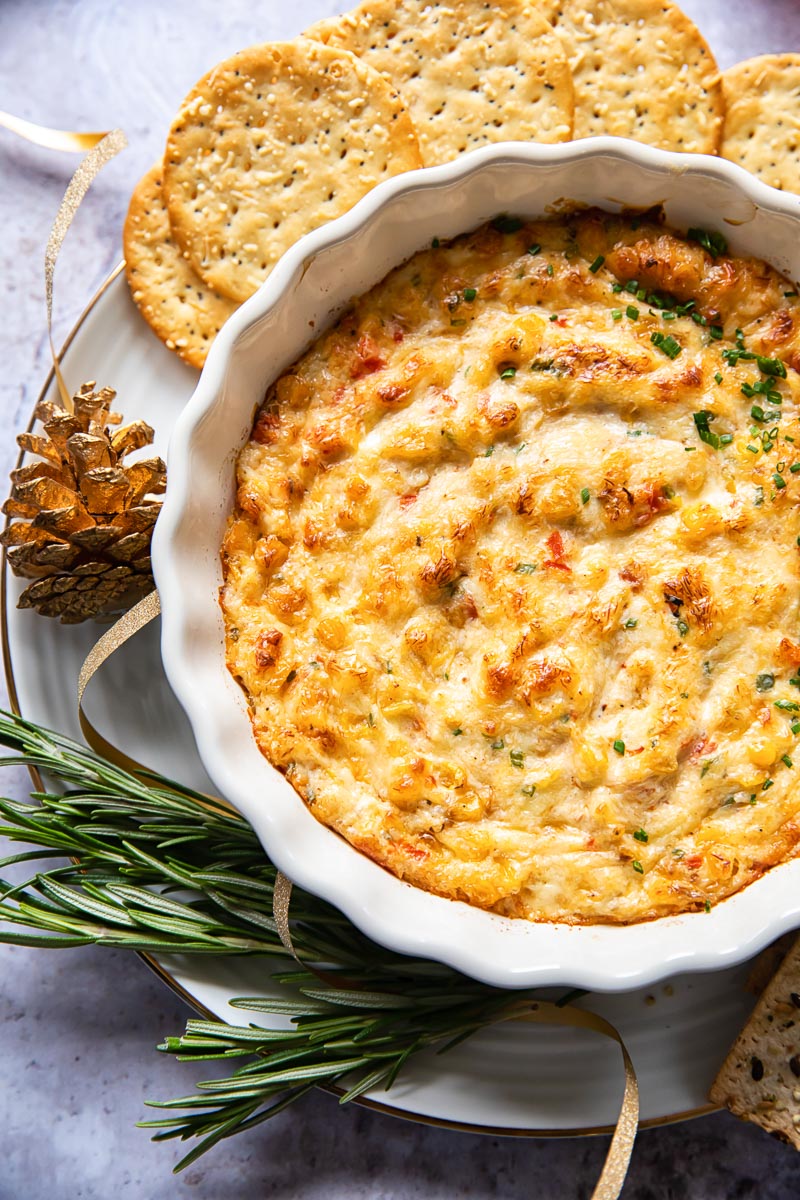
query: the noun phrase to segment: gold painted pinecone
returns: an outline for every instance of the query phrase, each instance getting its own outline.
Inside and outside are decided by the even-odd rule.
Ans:
[[[14,574],[32,580],[20,596],[18,608],[34,608],[42,615],[60,618],[63,623],[75,623],[103,614],[122,611],[154,588],[150,556],[151,535],[162,503],[151,498],[166,491],[166,467],[161,457],[144,458],[124,467],[125,456],[153,442],[153,430],[141,420],[112,431],[122,418],[109,411],[117,393],[109,387],[96,390],[94,382],[83,384],[73,399],[73,412],[52,401],[41,402],[35,412],[44,432],[26,432],[16,439],[21,448],[38,459],[11,472],[12,491],[2,510],[10,519],[0,539]]]

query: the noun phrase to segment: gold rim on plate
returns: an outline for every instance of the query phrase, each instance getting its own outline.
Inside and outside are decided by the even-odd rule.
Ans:
[[[462,1132],[521,1138],[571,1138],[613,1135],[614,1125],[562,1129],[512,1128],[461,1122],[417,1114],[382,1101],[361,1098],[351,1101],[364,1108],[419,1124]],[[0,575],[0,637],[6,686],[10,705],[15,714],[21,715],[11,655],[8,624],[7,554],[3,548]],[[219,1018],[185,987],[177,981],[157,959],[148,953],[136,951],[137,955],[170,990],[205,1019],[214,1020]],[[58,353],[59,365],[87,318],[125,268],[122,261],[109,274],[76,321]],[[710,1103],[703,1106],[640,1121],[640,1129],[650,1129],[690,1120],[719,1111],[718,1107]],[[27,428],[29,432],[35,424],[35,409],[43,401],[54,382],[55,368],[51,367],[36,401]],[[29,770],[35,788],[42,789],[43,785],[39,771],[32,766]],[[341,1096],[344,1090],[330,1085],[320,1085],[321,1089],[331,1094]],[[26,452],[21,451],[15,466],[21,466]]]

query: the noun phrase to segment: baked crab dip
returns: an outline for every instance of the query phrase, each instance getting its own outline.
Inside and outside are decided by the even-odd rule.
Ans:
[[[537,921],[628,923],[713,905],[796,853],[800,839],[800,547],[800,309],[793,285],[761,261],[733,257],[717,231],[671,232],[656,212],[638,216],[590,210],[529,223],[505,215],[448,243],[435,240],[362,298],[270,387],[237,465],[237,498],[222,548],[227,662],[246,693],[258,747],[292,783],[314,815],[365,854],[413,885],[510,916]]]

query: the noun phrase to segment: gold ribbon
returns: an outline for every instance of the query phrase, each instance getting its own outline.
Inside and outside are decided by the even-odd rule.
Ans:
[[[501,1019],[579,1028],[600,1034],[616,1042],[621,1050],[625,1074],[625,1084],[622,1104],[601,1175],[590,1200],[617,1200],[625,1181],[638,1128],[639,1106],[638,1084],[632,1061],[619,1031],[602,1016],[570,1005],[560,1006],[549,1002],[521,1000],[519,1008]],[[94,675],[114,652],[161,613],[158,591],[153,591],[137,603],[103,634],[88,654],[80,670],[77,695],[80,724],[86,740],[95,751],[115,764],[135,773],[145,770],[142,765],[115,747],[90,722],[83,709],[84,694]],[[273,894],[273,915],[280,940],[290,955],[306,969],[310,969],[326,983],[341,986],[341,981],[301,960],[294,947],[290,925],[290,908],[293,885],[286,875],[277,871]]]
[[[30,142],[49,149],[71,152],[88,150],[89,152],[76,170],[68,186],[50,233],[45,255],[45,273],[48,334],[56,379],[63,406],[68,412],[72,412],[72,396],[64,380],[59,359],[55,351],[52,336],[52,319],[54,274],[57,258],[67,232],[78,208],[92,182],[102,167],[128,144],[124,132],[118,128],[109,132],[92,132],[84,133],[51,129],[0,111],[0,125]]]
[[[500,1020],[520,1020],[528,1022],[585,1029],[602,1035],[616,1042],[621,1049],[625,1075],[625,1084],[622,1104],[601,1175],[591,1196],[591,1200],[618,1200],[627,1175],[631,1156],[638,1130],[639,1108],[639,1088],[632,1061],[619,1031],[602,1016],[570,1005],[558,1005],[549,1002],[525,1000],[520,1002],[518,1011],[504,1016]],[[284,947],[301,966],[309,970],[309,964],[300,959],[293,944],[290,927],[290,908],[293,883],[278,870],[273,893],[273,915],[278,933]],[[312,967],[315,974],[323,975]]]
[[[127,755],[112,744],[99,732],[86,715],[83,706],[84,693],[93,676],[106,660],[140,630],[158,616],[161,610],[159,594],[155,589],[140,600],[111,626],[97,641],[83,662],[79,675],[77,695],[80,726],[86,741],[94,751],[115,765],[133,773],[138,773],[145,769],[142,764]]]
[[[75,172],[68,186],[50,233],[45,255],[45,275],[48,334],[56,377],[62,402],[68,412],[72,412],[72,396],[64,380],[52,337],[52,319],[54,275],[57,258],[67,232],[80,204],[93,180],[105,164],[127,146],[127,140],[122,130],[115,129],[101,138],[88,153]],[[94,137],[97,135],[76,135]]]
[[[56,130],[24,120],[7,113],[0,111],[0,126],[5,128],[32,143],[48,149],[66,152],[81,152],[93,148],[107,135],[107,131],[101,132],[79,132]]]

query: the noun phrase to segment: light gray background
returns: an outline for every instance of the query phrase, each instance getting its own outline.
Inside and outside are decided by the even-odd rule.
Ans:
[[[189,1010],[133,955],[92,949],[52,952],[0,947],[0,1200],[146,1200],[280,1197],[295,1200],[449,1200],[456,1197],[558,1200],[584,1200],[591,1194],[606,1148],[604,1139],[526,1141],[469,1135],[416,1126],[315,1095],[261,1129],[222,1145],[177,1179],[169,1174],[181,1151],[174,1145],[154,1146],[133,1124],[145,1115],[144,1098],[167,1098],[191,1091],[195,1071],[153,1051],[162,1034],[181,1032]],[[185,92],[215,61],[251,43],[295,35],[314,19],[339,10],[338,0],[221,0],[58,0],[0,0],[0,108],[59,129],[126,129],[131,145],[95,182],[61,255],[56,284],[56,343],[60,342],[120,255],[120,231],[131,188],[160,153],[172,115]],[[4,479],[16,455],[12,434],[25,426],[48,367],[42,263],[46,236],[77,158],[32,148],[0,130],[0,423],[0,476]],[[725,1114],[639,1135],[625,1200],[787,1200],[800,1195],[800,1155]],[[698,22],[723,68],[755,53],[800,48],[800,0],[683,0],[684,10]],[[23,772],[6,772],[2,790],[23,796],[27,785]]]

